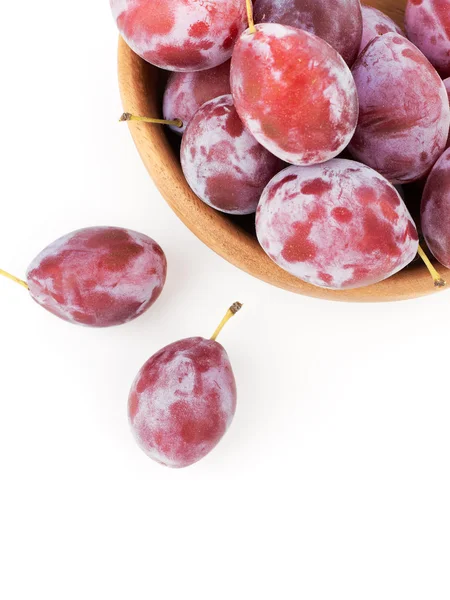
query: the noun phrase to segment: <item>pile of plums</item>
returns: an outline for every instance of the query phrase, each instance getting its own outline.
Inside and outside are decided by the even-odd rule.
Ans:
[[[186,181],[198,197],[212,208],[233,215],[255,214],[256,235],[262,248],[277,265],[311,285],[340,290],[370,285],[383,280],[405,268],[419,253],[429,268],[436,285],[444,284],[419,244],[418,225],[429,248],[437,260],[450,269],[450,147],[450,4],[450,0],[408,0],[405,23],[406,35],[385,13],[351,0],[109,0],[120,31],[128,45],[146,61],[171,72],[163,97],[163,120],[125,113],[121,119],[165,123],[182,136],[180,158]],[[138,374],[129,396],[129,417],[138,443],[149,456],[167,466],[182,467],[201,459],[217,444],[232,420],[236,404],[236,387],[229,359],[215,338],[223,325],[241,306],[234,304],[211,339],[191,338],[171,344],[150,358]],[[165,275],[164,255],[153,241],[132,232],[78,233],[72,241],[57,242],[34,262],[29,272],[30,293],[46,308],[70,320],[99,325],[129,320],[147,308],[159,294]],[[102,238],[124,237],[124,254],[102,255],[97,287],[88,276],[85,284],[86,300],[82,302],[70,279],[64,283],[60,259],[81,273],[90,260],[63,257],[67,245],[76,244],[100,252]],[[415,224],[408,209],[412,209],[408,186],[416,182],[414,189],[423,190],[420,223]],[[122,269],[123,282],[109,290],[115,269]],[[52,268],[59,274],[49,286]],[[105,314],[99,307],[111,303]]]
[[[163,116],[181,136],[181,165],[189,186],[202,201],[222,212],[237,215],[255,214],[257,238],[265,253],[282,268],[312,285],[338,290],[365,286],[381,281],[407,266],[419,253],[426,258],[419,244],[419,228],[436,259],[450,268],[450,196],[443,191],[442,179],[450,167],[442,156],[448,144],[450,124],[449,95],[450,77],[450,0],[408,0],[405,21],[406,35],[387,15],[356,0],[226,0],[202,2],[190,0],[110,0],[121,35],[137,54],[156,66],[173,71],[168,80],[162,106]],[[421,223],[415,224],[409,211],[414,209],[408,190],[412,182],[427,183],[423,198]],[[436,285],[443,281],[434,275]]]
[[[257,238],[265,252],[280,267],[312,285],[339,290],[366,286],[383,280],[407,266],[419,253],[428,265],[437,285],[443,284],[420,245],[417,225],[434,257],[450,269],[450,0],[408,0],[405,23],[406,35],[386,14],[353,0],[109,0],[120,31],[129,46],[146,61],[171,72],[163,98],[163,119],[125,113],[122,119],[166,123],[181,136],[181,163],[187,182],[200,199],[216,210],[235,215],[255,214]],[[231,423],[236,407],[236,386],[228,355],[216,339],[224,325],[242,306],[235,302],[210,338],[195,337],[177,341],[154,354],[139,371],[129,395],[128,414],[137,442],[150,457],[167,466],[184,467],[201,459],[217,444]],[[163,250],[154,240],[140,233],[116,227],[92,227],[70,233],[48,246],[31,262],[25,282],[0,269],[0,273],[24,286],[37,303],[68,322],[98,327],[118,325],[138,317],[154,303],[164,287],[167,265]],[[409,184],[416,182],[415,189],[423,190],[419,223],[415,224],[410,214]]]

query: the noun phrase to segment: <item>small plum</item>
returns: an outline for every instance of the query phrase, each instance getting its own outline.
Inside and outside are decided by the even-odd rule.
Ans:
[[[418,237],[416,228],[403,201],[394,187],[378,173],[364,165],[344,159],[335,159],[324,164],[307,167],[288,167],[276,175],[264,190],[257,210],[256,221],[257,237],[262,247],[269,257],[282,268],[304,281],[320,287],[339,290],[362,287],[384,280],[402,269],[413,260],[418,250]]]
[[[450,125],[450,107],[445,87],[434,68],[420,51],[405,38],[395,33],[388,33],[373,40],[358,59],[352,69],[359,96],[360,109],[358,125],[349,147],[353,157],[378,171],[391,182],[400,184],[418,180],[428,173],[434,163],[445,149]]]
[[[450,269],[450,147],[445,152],[435,164],[427,180],[422,198],[421,211],[421,221],[423,234],[428,246],[432,253],[439,262],[446,267]]]
[[[241,303],[235,303],[229,310],[211,339],[196,337],[183,339],[167,346],[152,356],[140,370],[134,382],[129,396],[128,413],[132,431],[139,446],[149,457],[166,466],[177,468],[189,466],[206,456],[218,443],[229,427],[235,414],[237,397],[235,380],[229,359],[224,347],[215,340],[227,320],[241,308]]]
[[[296,27],[318,36],[330,44],[343,58],[351,66],[357,56],[362,33],[362,23],[361,6],[359,0],[256,0],[254,4],[254,15],[256,23],[276,23]]]
[[[286,162],[301,165],[316,164],[337,156],[348,144],[355,130],[358,117],[358,100],[355,85],[350,71],[341,56],[328,44],[316,36],[296,28],[278,24],[263,23],[249,28],[237,41],[231,61],[231,88],[236,109],[245,126],[259,142],[271,152]]]
[[[368,44],[377,37],[391,32],[404,36],[402,29],[389,17],[381,11],[375,8],[375,7],[362,5],[363,32],[359,52],[358,54],[361,54]]]
[[[244,0],[109,0],[120,33],[133,51],[146,61],[158,67],[172,71],[198,71],[213,68],[227,61],[231,56],[235,41],[246,26],[246,13]]]
[[[270,180],[282,167],[282,162],[257,142],[255,138],[245,129],[235,109],[231,95],[224,95],[207,102],[198,110],[190,122],[184,134],[181,146],[181,165],[187,181],[191,188],[205,203],[225,213],[240,215],[254,213],[263,189]]]
[[[230,84],[230,60],[217,67],[203,71],[184,73],[180,72],[171,74],[166,85],[163,101],[163,110],[164,118],[168,120],[181,119],[183,127],[170,126],[174,131],[181,134],[185,131],[187,125],[197,110],[206,102],[222,95],[231,93]]]
[[[446,77],[450,76],[450,0],[408,0],[406,8],[405,19],[405,25],[407,36],[423,53],[435,67],[442,77]]]
[[[106,327],[125,323],[144,313],[159,297],[165,282],[167,266],[165,255],[161,248],[155,241],[143,234],[117,227],[91,227],[73,232],[57,240],[44,249],[32,262],[27,271],[27,281],[23,281],[1,270],[0,273],[27,287],[32,298],[45,309],[57,316],[72,323],[98,327]]]
[[[73,323],[101,327],[116,325],[130,321],[145,312],[158,298],[164,286],[167,269],[166,258],[161,248],[154,240],[140,233],[116,227],[91,227],[73,232],[52,243],[35,258],[27,270],[27,280],[30,293],[34,300],[53,314]]]

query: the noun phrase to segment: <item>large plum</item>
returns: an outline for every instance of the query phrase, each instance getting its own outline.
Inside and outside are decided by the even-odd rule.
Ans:
[[[257,210],[256,225],[258,240],[268,256],[282,268],[304,281],[320,287],[335,289],[346,289],[366,286],[383,280],[402,269],[412,261],[418,251],[418,237],[415,225],[402,199],[394,187],[378,173],[366,166],[349,160],[336,159],[323,164],[307,167],[289,167],[275,176],[265,189]]]
[[[405,183],[417,180],[425,175],[445,149],[450,125],[450,109],[445,87],[434,68],[420,51],[407,40],[395,33],[388,33],[373,40],[358,59],[352,70],[358,91],[360,106],[358,126],[349,148],[355,158],[375,169],[393,183]]]
[[[271,152],[286,162],[301,165],[316,164],[337,156],[347,145],[355,131],[358,115],[358,102],[356,88],[350,71],[341,56],[328,44],[319,38],[305,31],[284,25],[264,23],[244,32],[236,44],[231,63],[231,88],[236,109],[244,124],[256,139]]]

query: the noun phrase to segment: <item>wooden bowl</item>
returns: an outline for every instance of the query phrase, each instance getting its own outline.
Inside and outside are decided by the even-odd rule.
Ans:
[[[255,236],[252,218],[231,217],[216,211],[200,201],[190,189],[182,173],[178,153],[179,141],[167,128],[156,125],[131,122],[129,127],[140,156],[162,195],[177,215],[193,233],[214,251],[231,263],[250,274],[268,283],[296,293],[324,299],[344,301],[390,301],[414,298],[436,292],[431,277],[423,264],[417,261],[391,278],[374,285],[363,288],[340,291],[328,290],[305,283],[281,269],[264,253]],[[118,53],[119,81],[124,111],[140,115],[158,117],[161,113],[161,101],[167,73],[147,63],[131,51],[121,38]],[[377,7],[402,25],[406,0],[368,0],[367,4]],[[450,271],[439,266],[440,273],[450,283]]]

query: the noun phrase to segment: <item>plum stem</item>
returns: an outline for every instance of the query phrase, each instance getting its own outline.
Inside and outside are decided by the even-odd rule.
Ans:
[[[254,22],[253,11],[253,7],[252,0],[246,0],[247,15],[248,19],[249,26],[249,30],[252,34],[256,32],[256,30]]]
[[[0,270],[0,275],[1,275],[15,282],[24,287],[28,290],[29,288],[28,284],[24,281],[5,271],[1,269]]]
[[[444,287],[446,284],[445,280],[442,278],[431,262],[421,246],[419,244],[418,249],[418,254],[426,266],[432,277],[434,282],[435,287]]]
[[[228,310],[222,320],[213,334],[210,339],[215,341],[225,325],[243,306],[240,302],[235,302]]]
[[[130,121],[143,122],[155,124],[160,124],[174,126],[179,128],[183,128],[183,121],[180,119],[169,120],[138,116],[126,112],[122,114],[118,122],[125,122]]]

